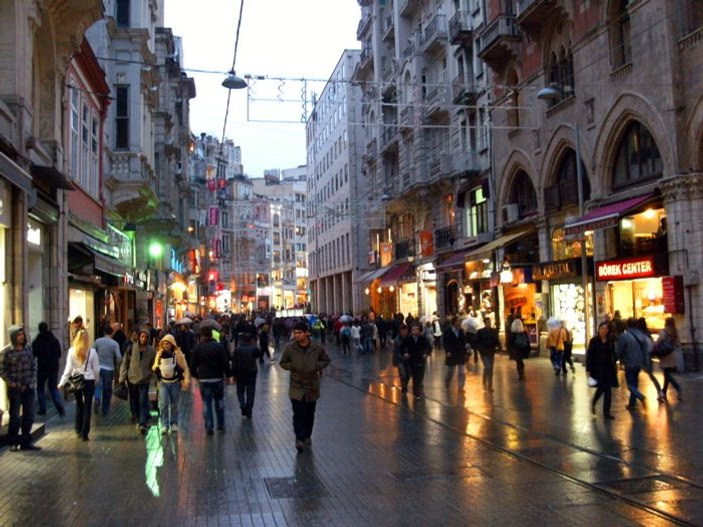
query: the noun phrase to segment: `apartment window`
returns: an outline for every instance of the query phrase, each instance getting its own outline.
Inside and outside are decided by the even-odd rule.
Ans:
[[[467,236],[476,236],[482,233],[488,232],[488,201],[483,186],[478,186],[468,191],[468,199],[466,215],[466,230]]]
[[[280,218],[278,214],[274,214],[273,217],[273,226],[275,227],[279,227],[280,223]]]
[[[682,26],[682,36],[686,35],[695,31],[703,25],[703,3],[699,0],[684,0],[682,10],[681,8]]]
[[[91,194],[95,195],[99,195],[99,122],[97,118],[93,116],[91,124],[91,172],[92,176],[91,181]]]
[[[130,27],[130,0],[116,0],[115,15],[117,27]]]
[[[537,199],[534,187],[527,173],[521,170],[516,176],[513,183],[511,197],[511,203],[516,203],[518,206],[518,213],[520,218],[524,217],[537,211]]]
[[[222,228],[229,228],[228,214],[227,211],[222,210],[224,211],[221,211],[221,224]]]
[[[79,147],[80,125],[79,114],[80,96],[77,89],[73,88],[71,91],[70,125],[71,131],[71,177],[77,181],[79,180],[79,175],[78,171],[79,163]]]
[[[129,86],[115,86],[115,100],[116,104],[115,111],[115,145],[116,149],[129,149]]]
[[[622,66],[631,62],[631,30],[628,6],[631,0],[617,0],[612,2],[610,10],[610,31],[611,51],[613,67],[617,68]]]
[[[230,236],[229,234],[225,234],[222,238],[222,252],[225,254],[230,254],[231,247]]]

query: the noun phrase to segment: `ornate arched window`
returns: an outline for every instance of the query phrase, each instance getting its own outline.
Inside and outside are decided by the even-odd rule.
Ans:
[[[517,204],[518,208],[518,217],[522,218],[537,211],[537,199],[534,187],[526,171],[520,170],[516,175],[513,181],[510,196],[510,203]]]
[[[648,129],[639,122],[634,121],[627,128],[619,144],[616,157],[612,182],[613,188],[620,188],[640,182],[657,178],[662,175],[662,160],[656,144]]]
[[[563,207],[578,204],[578,181],[576,167],[576,155],[575,151],[569,148],[565,152],[562,157],[556,176],[554,184],[545,188],[544,192],[545,196],[545,211],[551,211],[558,210]],[[581,166],[583,181],[583,196],[584,202],[590,198],[590,191],[591,193],[589,178],[583,161],[581,161]]]

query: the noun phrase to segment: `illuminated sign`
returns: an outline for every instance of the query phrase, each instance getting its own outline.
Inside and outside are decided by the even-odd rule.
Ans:
[[[569,260],[565,260],[542,263],[533,265],[532,268],[532,276],[533,280],[550,280],[560,278],[574,277],[578,276],[579,269],[578,260],[570,259]]]
[[[596,263],[596,279],[602,281],[619,280],[645,278],[656,276],[656,274],[653,256],[646,256],[642,257],[632,258],[627,259],[606,261]]]

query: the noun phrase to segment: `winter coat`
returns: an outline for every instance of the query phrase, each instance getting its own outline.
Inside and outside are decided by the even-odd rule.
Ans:
[[[496,351],[500,350],[500,342],[497,329],[493,328],[483,327],[476,332],[475,345],[478,350],[480,355],[485,356],[490,355],[494,355]]]
[[[678,356],[681,352],[678,343],[664,328],[659,334],[656,346],[657,348],[662,347],[666,349],[673,346],[673,351],[667,355],[659,357],[660,367],[663,368],[678,368]]]
[[[646,368],[648,362],[645,356],[646,350],[645,336],[643,334],[639,339],[642,344],[639,343],[637,338],[632,334],[638,330],[629,329],[625,332],[618,336],[615,344],[616,356],[623,366],[630,369],[639,368]]]
[[[12,384],[21,389],[28,387],[36,387],[37,371],[36,362],[30,346],[26,344],[20,349],[16,349],[17,338],[18,334],[24,329],[20,326],[10,326],[8,330],[10,338],[11,344],[0,351],[0,376],[8,385]]]
[[[218,341],[210,338],[202,341],[193,348],[191,359],[191,374],[199,380],[217,380],[231,376],[229,355],[225,347]]]
[[[591,377],[598,381],[598,386],[605,387],[618,387],[617,371],[614,344],[609,340],[604,343],[598,335],[590,339],[586,355],[586,369]]]
[[[232,361],[233,363],[233,372],[235,376],[250,375],[254,375],[258,372],[257,361],[262,355],[262,350],[253,343],[249,343],[247,344],[242,344],[236,349],[235,349]]]
[[[516,360],[523,359],[529,356],[530,351],[529,336],[525,330],[522,334],[528,337],[527,342],[528,342],[527,346],[519,346],[516,342],[516,336],[521,332],[511,332],[508,337],[508,348],[509,356],[510,360]]]
[[[151,369],[156,356],[156,351],[152,346],[148,345],[144,348],[140,348],[139,344],[132,344],[127,350],[123,361],[120,368],[119,381],[121,383],[127,380],[132,384],[148,384],[153,380],[154,376],[152,369]]]
[[[446,357],[445,364],[448,366],[462,365],[466,363],[467,353],[466,347],[467,343],[466,335],[463,330],[450,327],[443,334],[443,346],[446,353]]]
[[[404,348],[403,353],[408,353],[409,357],[408,362],[415,365],[424,364],[427,357],[432,351],[432,344],[422,335],[418,336],[417,340],[412,334],[403,341]]]
[[[38,372],[45,373],[57,373],[59,370],[59,363],[61,355],[61,344],[51,331],[46,331],[39,333],[32,343],[32,351],[37,360],[37,366]]]
[[[292,341],[284,348],[280,361],[280,365],[282,369],[290,371],[289,398],[301,401],[314,401],[320,398],[320,379],[322,370],[330,364],[330,359],[324,347],[315,341],[310,340],[308,346],[303,347],[296,341]]]

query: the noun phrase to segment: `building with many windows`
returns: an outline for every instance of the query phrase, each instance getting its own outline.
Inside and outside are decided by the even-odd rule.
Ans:
[[[369,225],[375,222],[378,226],[382,220],[378,212],[381,201],[381,193],[366,194],[361,177],[363,148],[363,131],[361,125],[361,91],[356,83],[351,82],[352,75],[361,57],[358,50],[345,50],[318,99],[306,125],[307,159],[307,222],[311,301],[313,311],[323,313],[358,312],[367,305],[356,284],[367,265]]]

